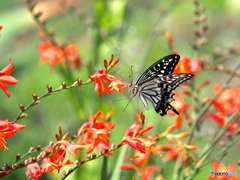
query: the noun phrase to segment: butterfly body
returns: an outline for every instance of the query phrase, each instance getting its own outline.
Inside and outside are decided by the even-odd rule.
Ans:
[[[148,108],[147,100],[152,103],[154,107],[156,112],[162,116],[166,115],[168,110],[172,110],[174,112],[179,115],[178,111],[169,104],[174,100],[173,96],[175,95],[173,91],[181,84],[186,81],[192,78],[195,75],[188,73],[184,73],[172,74],[181,56],[174,54],[172,54],[161,59],[148,68],[140,77],[136,83],[137,84],[129,83],[129,90],[133,95],[138,97],[142,105],[145,109],[149,109]]]

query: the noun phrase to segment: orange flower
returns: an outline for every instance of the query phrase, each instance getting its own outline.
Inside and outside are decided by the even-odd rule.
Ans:
[[[214,119],[216,122],[220,127],[224,127],[228,121],[228,119],[226,115],[236,113],[240,111],[240,87],[235,87],[233,88],[224,90],[221,95],[214,100],[214,106],[217,110],[219,112],[215,113],[211,113],[206,115],[205,117]],[[214,90],[214,94],[219,94],[222,89],[221,85],[217,84],[215,84],[214,87],[213,92]],[[230,127],[229,127],[228,131],[236,132],[237,131],[237,127],[239,124],[240,123],[236,122]]]
[[[224,90],[224,91],[219,97],[214,100],[214,105],[218,111],[222,113],[223,115],[228,114],[233,114],[240,111],[240,87],[235,87],[230,89]],[[214,87],[214,94],[218,94],[221,90],[222,88],[219,84],[215,84]]]
[[[98,91],[100,97],[102,96],[102,92],[104,92],[113,95],[112,92],[113,91],[119,92],[119,89],[123,94],[124,92],[124,88],[128,87],[129,86],[125,83],[124,83],[118,79],[114,76],[107,73],[119,62],[119,59],[113,60],[114,56],[113,53],[110,57],[110,59],[108,62],[105,58],[103,61],[103,65],[104,63],[105,70],[100,69],[98,72],[96,72],[90,76],[89,77],[95,84],[95,91]],[[109,85],[104,81],[112,82]]]
[[[132,139],[126,139],[122,140],[120,144],[122,145],[123,144],[127,144],[133,148],[141,152],[142,153],[146,153],[146,149],[145,147],[141,142],[140,140],[139,142],[139,138],[134,138]]]
[[[161,170],[161,168],[157,166],[150,166],[146,167],[148,163],[150,155],[151,154],[150,149],[149,150],[148,148],[146,153],[142,153],[138,151],[135,151],[134,165],[133,163],[129,163],[123,164],[119,167],[122,169],[132,169],[136,171],[141,174],[140,179],[143,180],[150,180],[154,172],[158,171],[159,173]]]
[[[43,172],[51,172],[51,174],[54,170],[58,170],[58,171],[63,167],[66,165],[72,164],[74,163],[70,160],[67,160],[69,161],[63,163],[59,160],[55,158],[53,159],[54,158],[49,159],[51,158],[46,158],[42,160],[42,168]],[[62,155],[62,154],[64,155],[63,151],[62,153],[57,156],[57,157]],[[57,153],[56,153],[52,156],[54,157]],[[61,150],[63,149],[59,149],[59,151]]]
[[[134,156],[136,157],[132,160],[134,160],[134,165],[133,163],[129,163],[123,164],[119,167],[122,169],[132,169],[140,173],[141,175],[141,180],[146,180],[151,179],[152,174],[157,171],[158,171],[162,170],[157,166],[150,166],[146,167],[148,164],[149,159],[150,155],[151,154],[150,149],[145,149],[147,150],[146,153],[142,153],[139,151],[135,151]]]
[[[149,126],[145,128],[143,128],[143,124],[140,122],[134,122],[131,126],[131,127],[126,130],[125,135],[126,136],[135,137],[139,136],[143,136],[145,132],[146,132],[152,129],[154,126]]]
[[[201,70],[201,62],[199,58],[196,58],[190,59],[187,57],[181,56],[180,60],[174,71],[174,73],[189,73],[194,74],[199,71]]]
[[[139,114],[136,114],[136,122],[135,122],[126,130],[125,135],[126,136],[134,137],[143,136],[145,132],[146,132],[153,128],[153,126],[150,126],[146,128],[143,128],[145,120],[145,116],[141,110]]]
[[[187,91],[183,90],[185,91],[178,91],[175,93],[175,97],[173,97],[177,100],[172,102],[171,101],[171,105],[175,107],[180,114],[181,115],[177,116],[176,115],[175,122],[173,125],[169,126],[165,132],[169,133],[170,132],[176,129],[181,129],[182,125],[183,118],[184,116],[188,117],[187,111],[192,105],[188,103],[185,102],[180,95],[181,94],[191,95],[191,93]],[[175,113],[171,111],[168,111],[168,115],[175,115]]]
[[[4,92],[5,92],[8,97],[10,97],[10,93],[7,87],[8,86],[6,86],[3,84],[13,85],[17,84],[17,80],[12,76],[9,75],[14,71],[15,66],[12,65],[12,61],[13,60],[9,59],[9,62],[7,66],[0,71],[0,88],[2,88]]]
[[[184,94],[188,93],[185,91],[179,91],[175,92],[175,97],[174,95],[175,101],[171,102],[171,105],[175,107],[180,114],[184,114],[187,110],[188,109],[193,105],[186,103],[180,95],[180,94],[184,93]],[[175,113],[171,111],[170,112],[169,110],[168,115],[175,115]]]
[[[179,146],[180,147],[175,147],[168,145],[160,145],[156,148],[159,150],[169,151],[165,157],[164,155],[165,160],[168,161],[170,159],[172,159],[176,161],[179,156],[183,153],[183,148]]]
[[[26,128],[27,127],[26,125],[22,125],[15,122],[10,122],[2,120],[0,120],[0,148],[4,148],[6,149],[5,143],[7,142],[3,139],[6,138],[8,138],[14,136],[18,130],[21,130]]]
[[[0,137],[0,148],[8,149],[7,148],[5,144],[6,144],[5,138]]]
[[[78,52],[78,48],[77,46],[73,44],[73,45],[66,46],[64,49],[64,53],[67,58],[68,62],[66,63],[68,63],[68,67],[73,68],[80,68],[82,64],[82,62]]]
[[[80,145],[76,143],[69,142],[64,140],[59,140],[54,146],[44,149],[43,152],[52,152],[51,156],[50,156],[47,158],[43,159],[42,171],[45,172],[51,172],[55,170],[57,170],[59,171],[62,167],[66,165],[73,164],[73,162],[74,161],[70,160],[70,156],[76,154],[78,150],[83,149],[89,147],[89,145]]]
[[[33,180],[37,180],[42,176],[43,172],[38,164],[39,163],[32,163],[34,164],[29,164],[27,167],[26,178]]]
[[[222,127],[225,126],[225,116],[223,114],[217,113],[215,114],[208,114],[204,117],[207,118],[211,118],[215,120],[215,121],[218,125],[218,126]]]
[[[91,115],[88,120],[88,122],[83,123],[83,125],[79,128],[78,133],[79,137],[78,142],[78,144],[88,144],[89,146],[89,151],[88,149],[87,153],[92,153],[95,148],[102,150],[110,149],[111,147],[109,143],[109,139],[110,131],[114,128],[115,124],[112,122],[105,122],[109,119],[106,118],[110,118],[110,115],[107,114],[104,119],[104,113],[101,111],[99,111],[95,114],[97,115]]]
[[[154,145],[156,144],[155,140],[159,138],[158,137],[157,134],[155,137],[147,136],[147,138],[142,138],[139,136],[146,136],[145,133],[149,131],[153,128],[153,126],[149,126],[145,128],[143,128],[145,117],[143,113],[141,111],[140,114],[136,116],[136,121],[138,122],[133,123],[130,128],[126,130],[124,138],[120,143],[119,145],[126,144],[139,151],[142,153],[146,153],[148,148],[149,149],[154,153],[155,153],[153,146]],[[126,139],[126,136],[129,136],[133,138],[131,139]]]
[[[109,86],[108,86],[110,89],[110,91],[114,91],[119,92],[119,89],[123,94],[124,92],[124,88],[128,87],[129,86],[125,83],[124,83],[115,77],[113,75],[114,81],[113,80]]]
[[[94,73],[93,75],[89,76],[90,79],[94,81],[95,85],[95,91],[98,91],[100,97],[102,96],[102,92],[104,92],[112,95],[112,94],[108,86],[104,81],[108,81],[111,82],[113,81],[112,77],[107,74],[105,70],[99,70],[99,71]]]
[[[154,147],[154,145],[157,143],[155,142],[158,138],[158,136],[153,137],[149,136],[146,138],[135,137],[131,139],[124,139],[121,141],[119,145],[126,144],[127,144],[136,150],[140,151],[140,152],[145,154],[149,151],[156,155],[161,156],[161,154],[157,152],[157,151]],[[140,155],[138,155],[133,158],[139,158]]]
[[[156,147],[157,150],[161,150],[168,151],[167,155],[164,156],[166,162],[167,161],[171,159],[173,159],[175,162],[180,156],[184,155],[184,159],[188,158],[188,153],[186,153],[186,150],[192,150],[197,149],[197,146],[189,144],[187,145],[183,145],[175,147],[174,146],[166,145],[160,145]]]
[[[141,180],[150,180],[153,178],[151,178],[154,172],[160,172],[161,170],[162,169],[158,166],[150,166],[146,168],[145,168],[143,172],[142,171]]]
[[[143,127],[145,119],[144,113],[140,112],[141,113],[136,115],[136,122],[132,124],[132,126],[126,131],[124,139],[121,141],[119,145],[127,144],[136,150],[134,154],[134,158],[131,158],[133,159],[135,164],[129,164],[131,163],[121,165],[120,169],[133,169],[137,171],[137,172],[141,174],[141,180],[146,180],[151,179],[152,174],[156,171],[160,171],[160,168],[156,166],[152,166],[146,167],[147,164],[151,153],[155,155],[161,156],[161,155],[154,146],[156,145],[156,140],[160,138],[156,135],[153,137],[148,135],[147,138],[142,138],[138,136],[147,136],[144,134],[153,128],[153,126],[149,126],[145,128],[143,128]],[[126,139],[126,135],[132,137],[132,139]]]
[[[57,45],[54,45],[53,42],[49,41],[45,41],[36,48],[40,51],[40,60],[44,62],[48,62],[51,65],[55,65],[61,63],[65,60],[65,57],[68,61],[68,67],[73,68],[80,68],[81,64],[81,59],[78,53],[77,46],[73,44],[74,45],[69,45],[63,48]]]
[[[177,129],[181,129],[182,125],[182,115],[180,115],[176,117],[175,120],[174,124],[170,126],[166,129],[164,133],[169,133],[174,130]]]
[[[95,85],[95,91],[98,91],[100,97],[102,96],[102,92],[104,92],[112,95],[112,92],[110,91],[117,91],[118,93],[119,88],[127,87],[127,85],[123,83],[118,79],[115,76],[107,74],[105,70],[99,70],[99,71],[94,73],[93,75],[89,76],[90,79],[94,81]],[[105,81],[112,82],[112,83],[113,84],[107,85]]]
[[[137,166],[133,164],[129,163],[127,163],[120,166],[121,169],[132,169],[137,171],[141,173],[141,178],[139,179],[144,180],[149,180],[153,179],[151,178],[154,172],[160,172],[161,170],[161,168],[157,166],[152,166],[146,167],[146,168],[142,170]]]
[[[139,171],[138,165],[137,167],[136,165],[129,163],[125,163],[127,164],[123,164],[119,167],[122,169],[132,169],[138,171]]]
[[[223,127],[227,125],[225,124],[229,121],[228,120],[227,116],[223,115],[224,114],[217,112],[219,113],[211,113],[206,115],[205,118],[210,118],[214,119],[217,124],[219,127]],[[235,122],[229,127],[228,131],[235,132],[237,131],[237,126],[238,128],[239,124],[237,121]]]
[[[2,120],[0,120],[0,137],[8,138],[14,136],[16,134],[17,130],[21,130],[26,128],[27,127],[26,125],[22,125],[15,122],[10,122]]]
[[[64,61],[64,53],[60,47],[58,46],[54,46],[52,42],[51,41],[47,41],[45,42],[44,42],[38,46],[38,50],[41,52],[40,56],[40,60],[44,62],[48,62],[51,65],[55,65],[60,63]]]
[[[0,178],[6,177],[4,176],[11,174],[5,171],[0,169]]]
[[[134,158],[133,159],[135,164],[139,166],[142,171],[148,164],[151,153],[151,152],[150,148],[146,148],[146,153],[142,153],[139,151],[135,150],[134,154]]]

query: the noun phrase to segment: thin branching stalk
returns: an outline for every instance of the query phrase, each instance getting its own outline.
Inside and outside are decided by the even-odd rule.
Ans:
[[[62,83],[61,87],[54,90],[53,91],[51,86],[47,86],[48,92],[47,92],[40,96],[35,95],[35,94],[31,96],[33,96],[33,100],[29,105],[25,107],[24,105],[20,104],[19,107],[21,111],[19,113],[14,120],[15,121],[17,121],[22,118],[26,116],[27,115],[23,113],[32,107],[38,104],[39,102],[40,104],[40,100],[44,98],[53,94],[54,93],[59,92],[66,89],[70,89],[80,85],[85,85],[91,83],[91,82],[90,78],[87,82],[83,83],[82,84],[81,79],[78,79],[75,83],[69,86],[66,86],[66,83]]]

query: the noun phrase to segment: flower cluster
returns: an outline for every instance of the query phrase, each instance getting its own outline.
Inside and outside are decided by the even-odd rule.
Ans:
[[[4,92],[5,92],[8,97],[10,97],[10,93],[7,87],[8,86],[4,86],[6,85],[4,84],[13,85],[17,84],[18,81],[12,76],[10,74],[14,71],[15,67],[16,66],[12,65],[12,61],[13,60],[9,59],[9,62],[7,66],[0,71],[0,88],[2,88]]]
[[[5,144],[6,144],[5,138],[9,138],[15,136],[15,135],[19,129],[20,130],[24,129],[28,126],[24,125],[22,125],[15,122],[10,122],[6,120],[0,120],[0,148],[8,149],[7,148]]]
[[[220,93],[221,93],[220,96],[219,96],[213,100],[213,104],[216,110],[215,112],[212,112],[205,115],[205,118],[211,118],[216,122],[219,127],[224,127],[229,121],[228,115],[235,114],[239,112],[240,110],[240,87],[235,87],[228,89],[222,91],[222,88],[220,84],[215,84],[213,89],[213,93],[216,95]],[[229,128],[229,130],[233,132],[237,132],[237,127],[239,126],[239,122],[235,121]]]
[[[63,62],[64,62],[65,59],[68,66],[68,67],[73,68],[80,68],[82,63],[81,60],[80,55],[79,55],[77,46],[73,44],[74,45],[69,45],[65,47],[62,47],[58,45],[56,45],[51,41],[46,41],[39,45],[38,46],[37,48],[40,52],[40,60],[44,62],[47,62],[52,66],[59,64]]]
[[[45,173],[50,173],[54,175],[55,171],[61,172],[62,168],[68,165],[74,165],[76,166],[82,164],[79,162],[86,162],[87,160],[82,158],[78,163],[72,161],[72,155],[76,155],[77,158],[82,157],[80,154],[80,150],[84,149],[86,154],[94,154],[96,148],[99,153],[109,157],[113,152],[110,137],[111,131],[115,128],[115,124],[109,121],[112,114],[112,111],[105,114],[101,111],[99,111],[94,115],[90,115],[87,122],[83,123],[79,129],[76,137],[77,141],[68,140],[69,133],[62,134],[62,129],[59,127],[59,135],[56,134],[57,142],[48,147],[43,149],[37,158],[29,157],[24,163],[27,167],[26,177],[32,179],[37,180]],[[189,150],[197,148],[193,145],[185,145],[181,139],[184,137],[189,135],[188,133],[172,134],[167,130],[161,134],[157,134],[153,136],[148,134],[153,128],[155,126],[150,126],[144,127],[145,121],[145,115],[141,112],[136,115],[136,121],[127,129],[121,142],[115,147],[119,148],[124,145],[127,145],[136,150],[133,158],[134,164],[127,163],[121,166],[122,169],[135,169],[140,173],[142,178],[150,178],[154,172],[161,171],[161,168],[155,165],[147,166],[152,154],[160,158],[162,155],[160,151],[168,150],[170,154],[166,157],[177,159],[177,155],[184,155]],[[165,145],[157,145],[157,143],[161,138],[166,138],[171,140],[174,139],[182,144],[181,148],[177,153],[173,151],[178,149]],[[16,130],[25,128],[25,126],[14,123],[10,123],[20,128]],[[8,174],[7,167],[6,170],[1,173],[3,177]],[[41,165],[39,165],[39,160],[43,161]]]
[[[87,144],[89,147],[87,153],[87,154],[92,153],[95,148],[103,152],[111,148],[109,141],[110,138],[109,138],[111,131],[115,126],[116,125],[112,122],[108,122],[108,121],[112,114],[112,112],[110,112],[105,115],[104,115],[103,111],[98,111],[95,115],[91,115],[88,120],[88,122],[83,123],[83,124],[78,130],[78,143],[81,144]]]
[[[124,164],[119,168],[126,169],[132,169],[137,171],[140,175],[141,179],[150,179],[154,172],[161,172],[161,167],[154,165],[149,165],[150,160],[152,154],[158,157],[162,157],[161,151],[168,151],[168,155],[167,153],[163,158],[167,161],[171,159],[177,160],[179,156],[184,158],[186,163],[189,158],[190,150],[197,149],[197,146],[190,144],[184,144],[183,138],[191,134],[187,132],[185,132],[178,134],[170,134],[175,128],[171,127],[167,128],[164,132],[160,134],[156,134],[155,136],[147,135],[147,133],[155,126],[150,126],[143,128],[145,117],[142,112],[136,117],[137,121],[126,131],[124,140],[119,144],[127,144],[135,149],[134,158],[132,159],[135,163],[128,163]],[[166,138],[172,143],[174,143],[174,138],[177,142],[176,146],[161,144],[159,145],[156,143],[164,138]],[[131,139],[126,139],[127,136],[131,137]],[[176,127],[180,125],[176,124],[173,126]]]
[[[126,130],[124,139],[122,141],[120,144],[120,145],[125,144],[127,144],[140,152],[145,154],[148,150],[149,149],[153,149],[153,145],[155,145],[155,142],[153,142],[159,138],[157,137],[150,137],[150,136],[146,138],[146,133],[152,129],[153,127],[154,126],[149,126],[145,128],[143,128],[144,126],[145,117],[143,113],[141,111],[139,116],[138,114],[136,118],[137,120],[137,122],[133,123],[130,128]],[[131,138],[126,138],[126,137],[130,137]]]
[[[37,162],[32,161],[33,158],[29,158],[27,161],[28,165],[26,174],[27,178],[30,178],[38,180],[42,175],[44,173],[52,173],[56,170],[59,172],[63,166],[74,164],[74,162],[69,158],[73,155],[77,155],[79,158],[79,150],[86,149],[86,154],[93,153],[94,149],[98,149],[102,153],[106,152],[111,148],[110,143],[110,134],[112,129],[114,129],[115,125],[113,122],[108,122],[113,112],[110,112],[104,115],[103,111],[99,111],[94,115],[90,115],[88,121],[82,124],[82,126],[78,129],[77,142],[70,142],[66,139],[68,139],[69,133],[64,134],[66,135],[61,136],[61,134],[56,136],[58,140],[55,144],[50,147],[43,149],[37,159],[42,159],[42,163],[41,167]],[[113,153],[109,152],[104,154],[107,156]],[[122,141],[119,145],[120,146],[126,142]],[[80,162],[84,162],[83,158]],[[145,130],[140,133],[142,134]],[[61,133],[61,127],[60,130]]]
[[[189,73],[194,74],[200,71],[201,69],[201,62],[199,58],[195,58],[191,59],[187,57],[183,56],[181,56],[180,60],[175,69],[173,73]]]
[[[79,150],[86,149],[86,154],[93,153],[94,149],[98,149],[99,151],[104,153],[107,150],[111,149],[110,142],[109,144],[111,130],[115,127],[114,123],[108,121],[112,114],[112,111],[104,115],[103,111],[99,111],[94,115],[90,115],[88,121],[82,124],[82,126],[78,129],[77,142],[71,142],[68,140],[69,132],[62,136],[61,133],[61,127],[59,135],[56,136],[58,141],[50,147],[43,149],[37,159],[42,159],[42,165],[40,166],[36,163],[32,163],[28,165],[27,172],[27,178],[32,178],[39,179],[43,173],[50,173],[54,174],[54,170],[60,171],[63,166],[70,165],[75,163],[71,160],[71,155],[77,155],[79,158]],[[106,156],[111,154],[110,152],[105,154]],[[81,161],[86,161],[82,159]]]
[[[224,90],[220,96],[214,100],[214,105],[218,112],[222,114],[222,115],[233,114],[239,112],[240,108],[240,88],[239,86]],[[221,85],[219,84],[215,84],[213,90],[214,94],[219,94],[222,89]]]
[[[117,59],[113,61],[113,57],[115,57],[112,55],[109,61],[105,60],[104,61],[105,70],[101,69],[96,72],[90,76],[89,77],[93,82],[94,80],[95,87],[95,91],[98,91],[100,97],[102,96],[102,92],[104,92],[112,95],[113,90],[114,91],[117,92],[119,91],[124,92],[124,89],[122,89],[127,87],[127,84],[118,79],[114,76],[107,73],[111,70],[109,69],[113,68],[119,61],[119,59]],[[112,83],[108,84],[107,85],[106,81]]]

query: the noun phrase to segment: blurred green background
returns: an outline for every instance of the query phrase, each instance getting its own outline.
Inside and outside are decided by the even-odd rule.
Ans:
[[[90,75],[99,69],[103,68],[103,59],[108,59],[111,54],[122,60],[109,72],[120,79],[120,74],[127,82],[131,73],[130,67],[134,64],[133,75],[135,82],[143,71],[154,62],[164,56],[172,53],[168,46],[165,35],[165,31],[170,31],[174,38],[174,47],[181,55],[193,58],[197,56],[206,57],[211,60],[215,50],[220,48],[224,51],[237,46],[240,42],[240,23],[239,19],[240,13],[240,1],[236,0],[200,1],[200,5],[206,8],[205,15],[207,19],[208,30],[205,35],[208,42],[197,52],[192,49],[192,44],[196,43],[197,39],[194,33],[197,27],[193,22],[195,7],[193,1],[169,1],[121,0],[104,1],[96,0],[89,1],[71,0],[64,5],[57,1],[39,1],[34,10],[43,12],[42,19],[48,19],[46,26],[48,30],[54,29],[54,37],[57,42],[68,44],[76,44],[79,48],[79,52],[82,58],[83,65],[80,70],[71,70],[76,79],[79,77],[86,81]],[[94,90],[94,83],[68,90],[61,91],[43,99],[40,104],[27,111],[28,116],[20,120],[19,123],[28,125],[27,129],[18,132],[16,137],[6,139],[9,150],[0,149],[0,165],[13,163],[16,153],[25,154],[31,146],[41,145],[46,146],[50,141],[55,140],[54,136],[57,132],[57,127],[61,126],[65,132],[69,131],[74,135],[81,124],[86,121],[89,115],[94,114],[99,110],[114,112],[112,119],[118,126],[111,136],[114,144],[119,143],[126,129],[133,123],[136,110],[143,110],[136,97],[123,113],[122,111],[129,100],[114,101],[126,97],[120,93],[113,96],[104,93],[101,99]],[[3,0],[0,4],[0,23],[3,27],[0,39],[0,69],[7,65],[9,57],[17,67],[12,75],[20,82],[14,86],[8,86],[11,93],[11,98],[7,98],[4,92],[0,90],[0,119],[8,119],[13,120],[19,112],[18,104],[28,105],[32,100],[32,93],[39,95],[47,92],[46,85],[52,85],[54,90],[60,86],[62,81],[66,81],[68,85],[72,83],[61,74],[58,68],[54,71],[50,69],[49,64],[40,62],[39,53],[36,48],[40,43],[38,28],[27,6],[23,1]],[[83,179],[99,179],[102,158],[84,165],[76,172],[67,179],[79,177]],[[149,111],[144,110],[147,124],[155,124],[154,133],[162,133],[165,128],[174,122],[174,117],[160,117],[151,107]],[[213,73],[209,70],[205,70],[199,74],[197,82],[201,82],[207,79],[214,83],[221,83],[227,78],[223,73],[218,79],[219,73]],[[25,169],[15,171],[4,179],[25,179]],[[237,145],[231,152],[232,154],[225,158],[226,165],[236,160]],[[200,133],[204,133],[218,128],[214,122],[209,122]],[[120,151],[118,150],[110,157],[109,170],[111,170],[115,160]],[[199,174],[200,179],[206,178],[211,170],[211,165]],[[222,61],[226,67],[232,68],[236,59],[231,60]],[[202,147],[206,141],[201,137],[196,144]],[[211,96],[213,90],[209,89],[202,96]],[[49,176],[42,179],[54,179]],[[76,98],[76,92],[80,98]],[[171,165],[168,172],[171,173]]]

